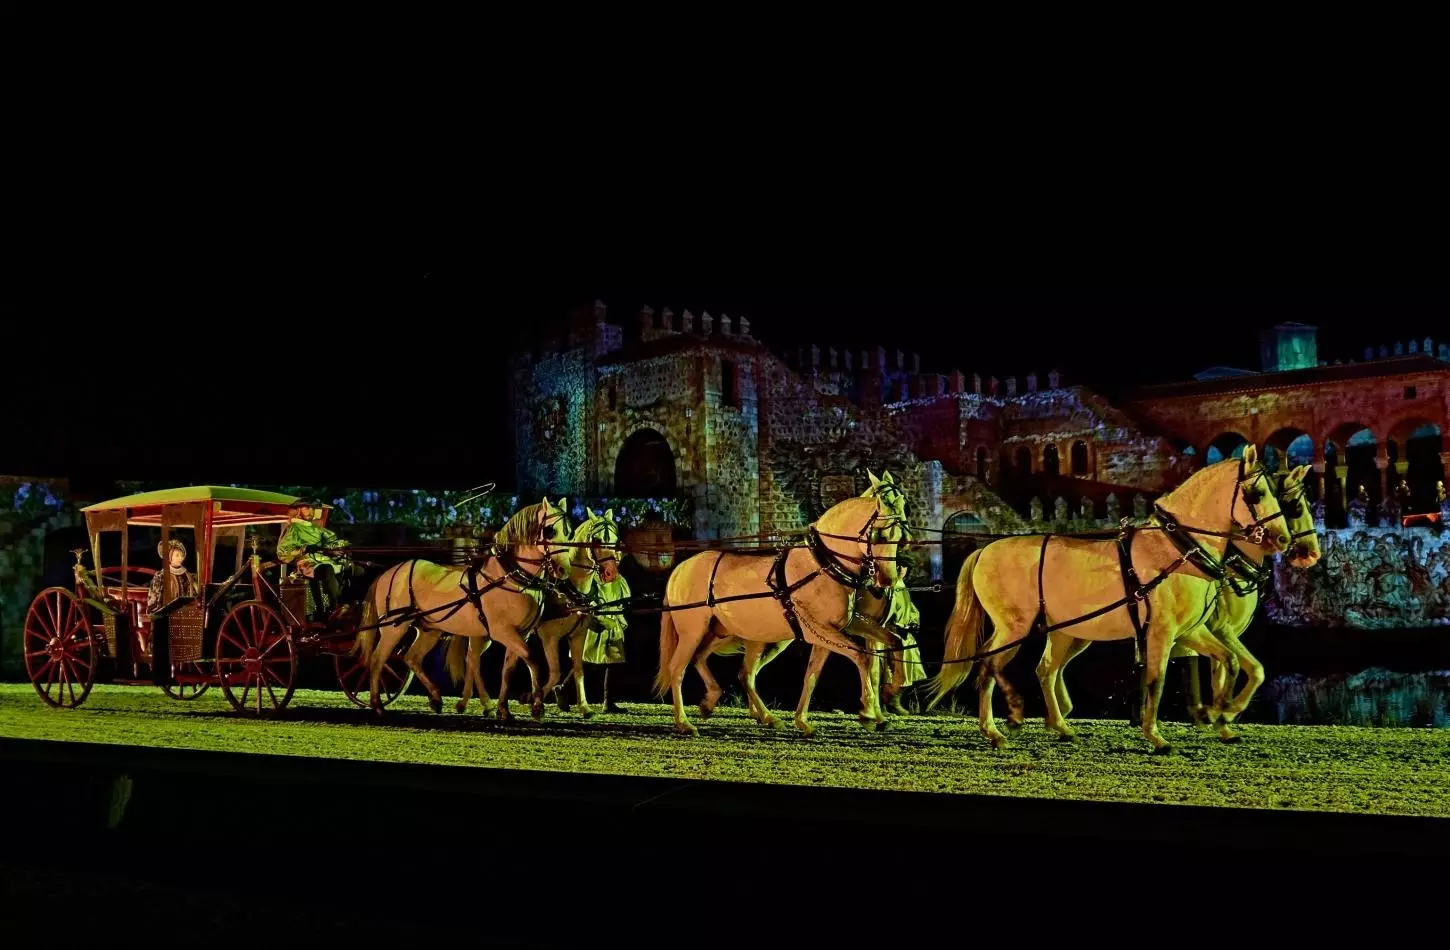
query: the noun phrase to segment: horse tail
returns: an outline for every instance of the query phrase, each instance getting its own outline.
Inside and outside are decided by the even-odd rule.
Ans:
[[[934,706],[937,702],[967,679],[974,663],[953,662],[972,655],[980,644],[983,628],[984,611],[975,591],[973,577],[979,557],[983,549],[979,548],[968,556],[961,568],[957,584],[955,605],[946,629],[943,664],[937,675],[926,682],[932,697],[930,706]]]
[[[361,629],[356,636],[351,653],[361,655],[361,662],[366,666],[370,663],[374,647],[378,638],[377,611],[374,597],[377,581],[368,587],[363,603],[360,624]]]
[[[455,685],[463,684],[466,673],[466,654],[469,647],[469,637],[455,635],[450,637],[446,655],[446,667],[449,675]]]
[[[673,656],[679,643],[679,639],[666,598],[665,611],[661,614],[660,633],[660,652],[659,665],[654,684],[656,698],[663,698],[673,685],[673,678],[670,671]]]

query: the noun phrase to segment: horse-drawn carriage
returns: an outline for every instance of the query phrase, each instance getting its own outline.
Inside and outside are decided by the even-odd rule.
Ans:
[[[330,656],[340,685],[352,702],[367,705],[368,669],[353,653],[357,623],[349,601],[361,595],[362,583],[344,588],[342,602],[321,613],[310,609],[316,601],[305,578],[289,577],[286,565],[261,561],[258,532],[283,531],[300,499],[289,495],[232,487],[196,486],[126,496],[83,508],[91,550],[75,550],[74,590],[57,586],[44,589],[32,601],[24,624],[24,660],[28,676],[43,700],[54,707],[75,707],[84,702],[105,666],[111,682],[158,685],[175,700],[194,700],[216,684],[237,711],[261,716],[286,708],[297,685],[301,661],[308,656]],[[176,584],[162,572],[190,573],[190,566],[162,564],[160,569],[132,564],[133,540],[159,532],[158,555],[187,550],[177,535],[190,535],[196,573]],[[380,697],[388,704],[408,690],[413,675],[402,660],[401,649],[385,663]],[[322,505],[319,522],[325,523],[329,508]]]

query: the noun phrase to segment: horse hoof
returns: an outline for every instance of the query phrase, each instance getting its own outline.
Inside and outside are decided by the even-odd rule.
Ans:
[[[1077,738],[1076,734],[1071,732],[1062,732],[1058,734],[1058,741],[1063,742],[1075,742]]]
[[[710,718],[713,712],[713,707],[701,703],[698,708],[699,714],[702,718]]]
[[[1170,755],[1173,751],[1172,745],[1168,743],[1164,743],[1164,744],[1153,749],[1152,755]]]
[[[798,723],[797,727],[803,737],[810,738],[813,736],[815,731],[813,726],[809,724],[804,724]]]
[[[455,705],[456,713],[461,714],[466,713],[467,703],[464,701],[460,701]]]
[[[586,708],[581,711],[580,716],[584,719],[591,719],[594,714],[593,710],[590,708]]]
[[[513,718],[510,712],[507,708],[500,706],[496,713],[498,720],[505,722],[510,722]]]
[[[767,715],[759,720],[761,725],[768,728],[775,728],[777,725],[777,721],[775,717],[770,715]]]
[[[675,725],[675,733],[680,736],[697,737],[699,732],[696,727],[689,723],[680,723]]]
[[[995,750],[1001,748],[1005,743],[1005,736],[998,734],[996,735],[988,736],[991,748]]]
[[[541,702],[531,706],[531,716],[536,721],[541,721],[544,714],[544,707]]]
[[[1014,732],[1022,728],[1023,722],[1008,718],[1004,723],[1005,726],[1009,731]]]
[[[875,723],[874,731],[881,732],[887,731],[889,725],[887,720],[880,720]]]
[[[1232,733],[1220,736],[1220,741],[1225,744],[1236,744],[1241,741],[1241,737]]]

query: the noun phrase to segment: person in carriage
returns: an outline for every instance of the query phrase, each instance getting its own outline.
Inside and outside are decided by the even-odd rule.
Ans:
[[[154,575],[150,584],[146,604],[146,613],[153,616],[161,608],[183,598],[194,598],[198,592],[195,578],[185,566],[187,549],[184,543],[171,538],[165,545],[158,543],[157,552],[163,563],[163,568]]]
[[[323,619],[341,603],[341,586],[338,575],[347,570],[346,541],[324,526],[324,505],[315,499],[299,498],[289,510],[290,520],[278,541],[276,551],[278,562],[293,568],[310,582],[315,619]],[[347,605],[343,605],[343,612],[347,611]]]

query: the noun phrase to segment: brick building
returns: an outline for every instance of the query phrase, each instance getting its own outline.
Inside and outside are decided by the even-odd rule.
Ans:
[[[595,302],[515,358],[512,368],[519,489],[591,497],[687,497],[694,502],[694,535],[700,539],[766,535],[801,527],[840,499],[865,489],[867,470],[890,470],[906,483],[914,522],[932,527],[999,532],[1094,527],[1137,513],[1201,465],[1255,443],[1277,467],[1304,460],[1327,475],[1331,517],[1343,517],[1346,493],[1364,483],[1374,506],[1405,478],[1414,509],[1430,509],[1447,461],[1440,436],[1450,418],[1450,354],[1427,341],[1369,353],[1366,363],[1331,364],[1318,361],[1313,327],[1289,324],[1264,331],[1262,371],[1215,367],[1186,383],[1146,388],[1118,407],[1084,386],[1066,384],[1054,372],[1019,380],[922,372],[918,356],[878,349],[855,352],[813,346],[782,357],[755,340],[748,319],[643,308],[625,325],[610,320],[604,303]]]

